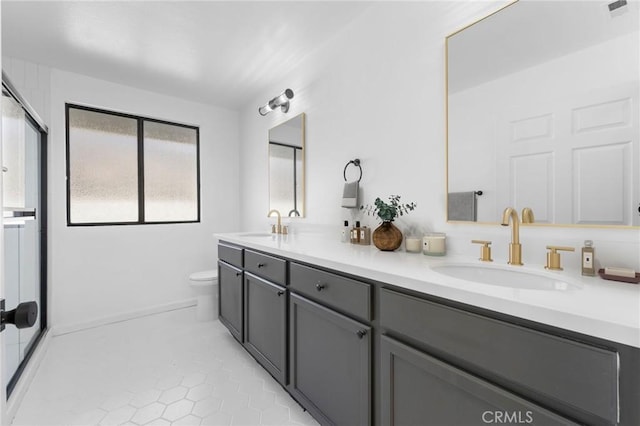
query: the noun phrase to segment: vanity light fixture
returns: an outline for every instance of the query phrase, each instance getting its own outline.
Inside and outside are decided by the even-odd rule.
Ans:
[[[262,106],[258,109],[260,115],[264,116],[278,107],[281,107],[282,112],[286,113],[288,112],[290,103],[289,100],[293,98],[294,94],[291,89],[286,89],[283,93],[272,99],[266,104]]]

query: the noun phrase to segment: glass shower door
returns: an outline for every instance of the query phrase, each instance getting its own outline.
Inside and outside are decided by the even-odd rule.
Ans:
[[[13,309],[23,302],[35,301],[38,306],[38,313],[34,326],[27,328],[18,328],[9,324],[3,329],[4,339],[3,346],[4,361],[2,378],[9,396],[46,326],[42,314],[45,304],[43,266],[43,245],[46,221],[42,207],[42,174],[44,132],[29,116],[17,100],[3,88],[2,105],[3,219],[4,247],[4,278],[5,306],[7,310]]]

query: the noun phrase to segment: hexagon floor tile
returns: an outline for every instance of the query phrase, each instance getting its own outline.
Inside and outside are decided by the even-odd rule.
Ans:
[[[234,425],[246,426],[271,425],[318,425],[316,421],[295,402],[255,361],[233,338],[219,321],[197,322],[194,307],[144,317],[53,337],[39,368],[12,422],[12,426],[103,425],[191,425],[195,426]]]

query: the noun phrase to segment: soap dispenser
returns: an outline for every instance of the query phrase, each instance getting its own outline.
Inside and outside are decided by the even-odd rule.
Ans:
[[[344,225],[341,231],[341,242],[345,243],[350,242],[350,232],[349,224],[347,220],[344,220]]]

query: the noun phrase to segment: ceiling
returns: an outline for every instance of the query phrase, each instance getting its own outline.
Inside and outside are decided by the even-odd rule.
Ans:
[[[285,87],[271,87],[307,56],[344,28],[370,6],[370,2],[305,1],[22,1],[2,0],[2,54],[52,67],[186,99],[237,109],[262,92],[272,90],[274,95]]]

